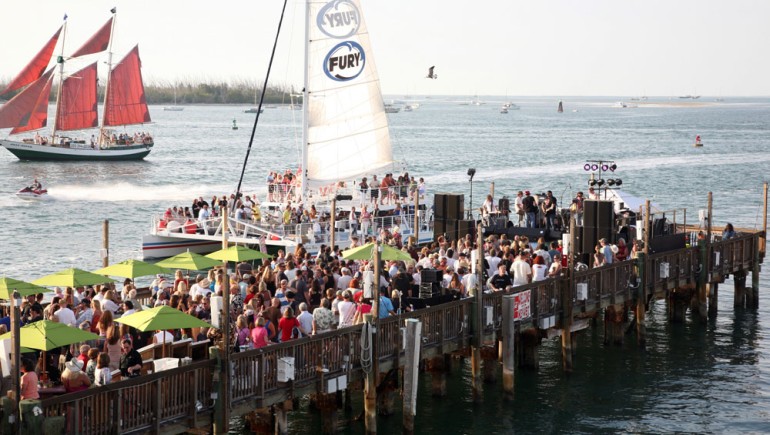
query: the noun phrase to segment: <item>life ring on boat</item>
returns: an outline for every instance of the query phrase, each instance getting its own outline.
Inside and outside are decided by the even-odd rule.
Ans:
[[[158,229],[163,230],[167,228],[168,223],[165,219],[161,219],[163,220],[160,220],[158,225]]]
[[[184,232],[187,234],[195,234],[197,231],[197,225],[193,220],[189,219],[185,222],[184,227]]]

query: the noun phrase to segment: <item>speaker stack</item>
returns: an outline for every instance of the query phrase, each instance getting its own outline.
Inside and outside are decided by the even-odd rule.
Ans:
[[[434,269],[423,269],[421,272],[421,282],[419,288],[419,298],[424,299],[435,297],[441,295],[443,276],[442,271]]]
[[[437,193],[434,197],[434,241],[440,236],[445,234],[451,240],[456,240],[460,237],[464,237],[468,232],[467,229],[463,234],[463,228],[467,228],[469,224],[463,224],[464,212],[464,195],[459,194]]]
[[[605,238],[610,243],[614,243],[615,225],[615,219],[613,205],[613,201],[595,200],[585,200],[583,211],[583,224],[581,238],[581,243],[573,246],[582,246],[582,254],[593,254],[595,246],[598,244],[600,239]]]

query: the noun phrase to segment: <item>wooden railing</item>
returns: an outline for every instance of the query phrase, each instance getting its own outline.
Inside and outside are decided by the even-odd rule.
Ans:
[[[193,428],[199,415],[211,412],[215,360],[204,360],[174,369],[122,381],[105,386],[42,400],[41,405],[45,416],[66,416],[68,432],[83,434],[129,433],[155,431],[159,432],[164,425],[183,422]],[[294,357],[294,379],[291,387],[304,387],[317,383],[321,371],[331,376],[356,374],[361,371],[362,329],[359,325],[249,351],[232,354],[230,358],[233,370],[230,379],[231,405],[251,400],[260,400],[281,392],[288,385],[277,382],[279,358]],[[423,322],[422,349],[440,348],[452,342],[461,344],[472,336],[470,321],[473,299],[468,298],[380,320],[376,331],[378,361],[397,360],[402,354],[402,339],[401,328],[405,319],[416,318]],[[577,286],[569,292],[575,314],[634,299],[637,290],[638,260],[628,260],[607,266],[576,272],[574,278],[576,284],[586,283],[588,291],[585,300],[577,298]],[[562,289],[569,284],[566,277],[557,277],[513,288],[507,292],[484,293],[482,297],[483,308],[491,307],[491,326],[483,326],[481,333],[486,334],[499,330],[503,319],[502,304],[503,295],[531,291],[530,306],[531,317],[523,320],[528,327],[538,327],[540,320],[550,317],[561,318],[564,302]],[[695,246],[684,249],[649,255],[645,261],[645,280],[649,290],[673,288],[684,283],[695,283],[701,270],[701,247]],[[708,251],[711,261],[710,272],[714,275],[752,269],[761,235],[757,233],[711,243]]]
[[[180,420],[195,420],[200,412],[209,412],[213,404],[211,393],[213,360],[205,360],[170,370],[113,383],[103,387],[93,388],[80,392],[63,395],[41,400],[41,407],[45,416],[66,416],[67,432],[87,435],[141,432],[159,430],[162,424],[168,424]]]

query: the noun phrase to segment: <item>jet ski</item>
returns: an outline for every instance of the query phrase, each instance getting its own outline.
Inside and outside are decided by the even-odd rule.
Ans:
[[[16,194],[16,196],[23,199],[33,200],[38,199],[44,199],[48,197],[47,190],[45,189],[34,189],[29,186],[19,190]]]

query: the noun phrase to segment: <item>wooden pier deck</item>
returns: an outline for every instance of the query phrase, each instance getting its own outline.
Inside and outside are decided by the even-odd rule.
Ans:
[[[517,287],[508,292],[483,293],[482,297],[458,300],[379,321],[375,335],[376,371],[381,375],[406,364],[402,338],[402,328],[406,319],[419,319],[422,323],[420,358],[429,361],[454,353],[472,356],[471,346],[479,347],[481,358],[495,361],[495,370],[499,370],[498,339],[514,334],[516,358],[520,365],[537,365],[537,347],[542,339],[561,335],[565,370],[571,370],[571,335],[588,326],[589,320],[604,312],[606,340],[622,340],[629,317],[633,317],[639,338],[644,341],[644,311],[652,300],[667,299],[670,304],[670,319],[677,322],[689,307],[698,317],[716,313],[717,288],[727,275],[735,276],[735,306],[758,307],[759,266],[764,256],[765,236],[764,232],[742,233],[734,238],[645,256],[556,278]],[[302,339],[230,355],[231,373],[222,372],[216,350],[211,352],[211,357],[174,369],[113,383],[107,386],[45,399],[35,404],[43,411],[31,416],[23,413],[23,418],[41,419],[40,425],[56,434],[59,427],[70,433],[86,434],[175,433],[210,432],[214,421],[223,378],[229,377],[229,416],[236,416],[275,406],[281,409],[289,400],[306,395],[327,393],[329,380],[344,378],[348,390],[361,388],[365,376],[362,360],[362,327],[358,325]],[[513,312],[504,312],[504,295],[530,296],[529,316],[509,322]],[[279,383],[279,360],[285,357],[294,359],[294,380]],[[745,280],[750,273],[752,278],[748,287]]]

